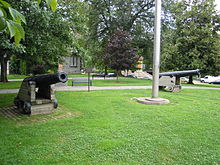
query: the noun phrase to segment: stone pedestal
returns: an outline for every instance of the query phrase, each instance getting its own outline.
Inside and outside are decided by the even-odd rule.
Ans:
[[[49,114],[53,112],[54,108],[54,104],[53,103],[50,103],[46,104],[37,104],[32,106],[31,109],[31,114],[30,115],[45,114]]]
[[[133,99],[137,100],[137,102],[145,104],[155,105],[168,104],[169,102],[169,100],[163,98],[159,98],[158,96],[158,98],[146,97],[136,97]]]

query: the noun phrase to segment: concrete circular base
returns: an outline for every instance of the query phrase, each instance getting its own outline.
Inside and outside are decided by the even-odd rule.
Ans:
[[[145,104],[157,105],[164,104],[168,104],[169,102],[169,100],[163,98],[159,98],[158,96],[158,98],[146,97],[137,97],[133,98],[138,101],[137,102]]]

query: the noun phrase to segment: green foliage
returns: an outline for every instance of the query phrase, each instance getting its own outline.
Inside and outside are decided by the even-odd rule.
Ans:
[[[10,34],[10,38],[14,37],[14,39],[17,46],[20,43],[21,39],[25,39],[24,32],[24,30],[22,26],[21,27],[21,22],[22,22],[26,24],[26,20],[24,16],[19,12],[13,8],[12,8],[10,4],[5,1],[1,0],[0,1],[0,32],[6,30],[8,30]]]
[[[47,5],[51,8],[54,13],[56,10],[57,4],[57,0],[46,0]],[[38,0],[38,2],[41,2],[41,0]]]
[[[108,1],[102,0],[90,0],[89,2],[91,3],[90,8],[90,23],[92,26],[91,31],[92,29],[93,36],[102,39],[106,37],[111,36],[118,28],[129,32],[133,32],[137,31],[135,26],[137,23],[142,24],[143,29],[144,28],[150,28],[152,27],[153,19],[153,13],[152,9],[154,6],[154,2],[150,0],[145,1],[127,0],[129,1],[117,0]]]
[[[50,10],[45,10],[46,4],[43,8],[38,6],[36,3],[32,2],[18,1],[12,3],[15,8],[20,8],[27,21],[27,25],[25,26],[26,36],[26,41],[21,43],[25,46],[25,52],[21,54],[17,54],[16,57],[22,61],[26,61],[27,70],[27,74],[35,72],[36,73],[37,66],[44,66],[44,69],[42,71],[46,72],[49,68],[50,69],[56,70],[58,62],[65,56],[70,55],[70,50],[72,43],[72,37],[69,24],[62,18],[61,14],[57,12],[53,12]],[[44,3],[40,4],[44,6]]]
[[[7,30],[10,35],[10,38],[13,38],[14,36],[14,40],[17,46],[20,43],[21,39],[25,40],[25,33],[21,23],[22,21],[25,25],[26,24],[26,20],[23,14],[22,14],[17,10],[11,7],[10,3],[7,3],[11,1],[9,0],[7,2],[3,0],[0,0],[0,32]],[[47,5],[55,12],[56,11],[57,1],[58,0],[46,0]],[[37,0],[40,5],[41,1],[42,0]]]
[[[53,12],[55,12],[57,7],[57,0],[45,0],[48,7],[50,7]],[[37,1],[39,5],[40,3],[41,5],[42,0],[34,0],[32,1]]]
[[[218,45],[220,41],[218,31],[220,30],[219,25],[220,17],[215,10],[214,1],[212,0],[202,1],[198,1],[194,0],[191,5],[185,1],[181,1],[175,4],[172,8],[172,15],[174,22],[172,26],[166,33],[164,44],[162,66],[164,70],[177,70],[194,69],[198,68],[202,70],[205,74],[211,74],[215,75],[220,74],[220,65],[219,67],[220,59],[220,50]]]
[[[88,21],[89,7],[88,3],[84,2],[85,1],[71,0],[66,0],[64,1],[60,1],[59,4],[57,12],[61,15],[64,20],[66,20],[65,23],[70,27],[73,40],[71,51],[81,57],[82,57],[84,65],[88,66],[90,63],[91,59],[89,55],[89,47],[90,43],[87,42],[88,34]]]
[[[95,64],[99,66],[104,67],[105,65],[102,60],[104,51],[102,51],[106,44],[110,36],[118,29],[126,31],[130,33],[133,40],[133,45],[138,49],[142,49],[142,56],[146,59],[152,59],[152,36],[153,16],[154,14],[153,9],[154,5],[154,1],[150,0],[145,1],[127,0],[129,1],[119,0],[113,0],[109,1],[101,0],[89,0],[90,4],[89,27],[90,40],[89,44],[91,45],[91,50],[94,46],[95,50],[91,51],[91,55]]]
[[[22,60],[20,60],[20,64],[19,71],[20,74],[24,75],[28,74],[26,72],[27,65],[26,67],[26,61]],[[17,68],[18,68],[18,67],[17,66]]]

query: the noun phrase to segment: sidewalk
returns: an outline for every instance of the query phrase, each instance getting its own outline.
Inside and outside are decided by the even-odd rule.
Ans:
[[[114,90],[129,89],[150,89],[153,87],[149,86],[120,86],[108,87],[104,87],[90,86],[90,90],[92,91],[99,90],[112,90],[116,89]],[[55,89],[55,91],[87,91],[88,89],[88,87],[86,86],[56,86]],[[208,87],[198,87],[186,86],[181,87],[184,89],[205,89],[216,90],[220,90],[220,88]],[[7,93],[18,93],[19,89],[0,89],[0,94]]]

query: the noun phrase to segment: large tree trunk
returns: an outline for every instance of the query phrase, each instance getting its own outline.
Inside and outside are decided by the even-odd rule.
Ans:
[[[118,70],[116,71],[117,75],[117,81],[119,78],[119,76],[122,76],[121,71],[122,70]]]
[[[119,72],[120,71],[116,70],[117,81],[118,81],[119,73]]]
[[[105,74],[104,72],[105,76],[107,76],[108,72],[107,71],[107,66],[105,66]]]
[[[1,66],[1,80],[0,81],[3,82],[8,82],[7,75],[7,62],[6,58],[3,57],[5,56],[1,57],[0,56]]]

